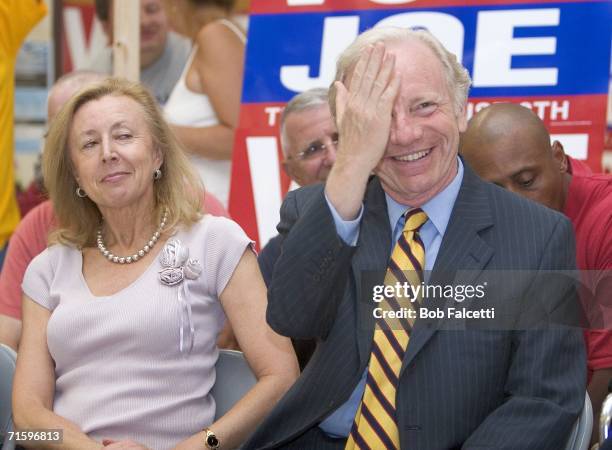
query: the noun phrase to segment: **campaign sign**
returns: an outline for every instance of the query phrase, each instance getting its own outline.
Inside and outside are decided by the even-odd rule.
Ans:
[[[473,81],[468,106],[468,116],[493,102],[516,102],[531,108],[546,124],[554,139],[560,140],[570,155],[583,160],[595,171],[600,171],[605,128],[610,61],[610,35],[612,19],[612,3],[606,0],[580,1],[473,0],[469,1],[415,0],[252,0],[240,120],[235,143],[230,200],[230,213],[262,247],[276,232],[280,205],[290,183],[280,166],[282,156],[278,138],[278,123],[282,107],[295,94],[314,87],[328,87],[334,78],[336,58],[360,33],[372,27],[393,26],[429,29],[468,69]]]
[[[67,73],[79,69],[92,67],[96,58],[100,57],[100,53],[107,45],[107,38],[95,13],[93,1],[87,2],[75,0],[64,0],[62,4],[62,30],[61,37],[62,73]]]

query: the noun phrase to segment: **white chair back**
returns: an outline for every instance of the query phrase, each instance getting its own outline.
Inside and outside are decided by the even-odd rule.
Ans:
[[[565,447],[565,450],[588,450],[591,438],[593,423],[593,412],[592,407],[588,393],[585,396],[584,406],[580,416],[573,427],[572,432]]]

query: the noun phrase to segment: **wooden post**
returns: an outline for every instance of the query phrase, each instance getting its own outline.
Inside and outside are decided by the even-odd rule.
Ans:
[[[48,3],[52,5],[52,25],[51,32],[52,36],[53,66],[53,72],[51,77],[53,84],[63,73],[62,41],[63,29],[63,0],[54,0]]]
[[[140,71],[140,0],[113,0],[113,75],[119,77],[123,77],[133,81],[139,81]]]

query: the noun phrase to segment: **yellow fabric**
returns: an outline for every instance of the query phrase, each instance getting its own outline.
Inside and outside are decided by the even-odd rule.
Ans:
[[[47,12],[47,8],[43,0],[0,0],[0,249],[2,249],[18,223],[20,217],[15,195],[14,166],[14,75],[17,54],[25,37]]]
[[[386,319],[382,328],[378,322],[374,331],[373,346],[368,367],[367,381],[363,397],[354,421],[353,428],[345,446],[345,450],[364,449],[400,449],[399,431],[393,415],[389,414],[389,409],[395,410],[396,404],[397,383],[403,359],[398,353],[398,347],[401,347],[402,357],[409,343],[409,332],[396,320]],[[391,256],[392,263],[398,268],[411,284],[416,285],[421,283],[420,271],[424,268],[425,254],[422,245],[417,242],[416,238],[419,229],[427,220],[426,214],[419,209],[408,213],[403,232],[404,243],[408,245],[412,255],[420,267],[416,267],[400,243],[402,236],[397,242]],[[393,286],[399,281],[390,267],[385,275],[385,284]],[[384,312],[396,309],[384,299],[380,304]],[[400,307],[415,307],[417,303],[398,301]],[[370,385],[371,379],[379,392],[377,396]],[[385,371],[384,365],[394,374],[394,380],[390,380],[389,371]],[[407,319],[411,328],[415,319]],[[389,407],[385,408],[383,404],[388,402]]]

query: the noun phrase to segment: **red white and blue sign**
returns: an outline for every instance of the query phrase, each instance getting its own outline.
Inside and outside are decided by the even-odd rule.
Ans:
[[[610,67],[612,2],[605,0],[572,1],[484,0],[413,0],[252,0],[244,78],[240,124],[236,135],[229,212],[261,246],[275,234],[279,208],[290,183],[280,168],[281,154],[278,138],[278,121],[282,108],[293,95],[313,87],[328,87],[334,78],[336,58],[360,33],[372,27],[395,26],[429,29],[457,57],[469,71],[473,81],[468,106],[468,116],[493,102],[516,102],[533,109],[546,124],[553,138],[561,141],[568,154],[585,161],[595,171],[600,171],[604,139]]]

